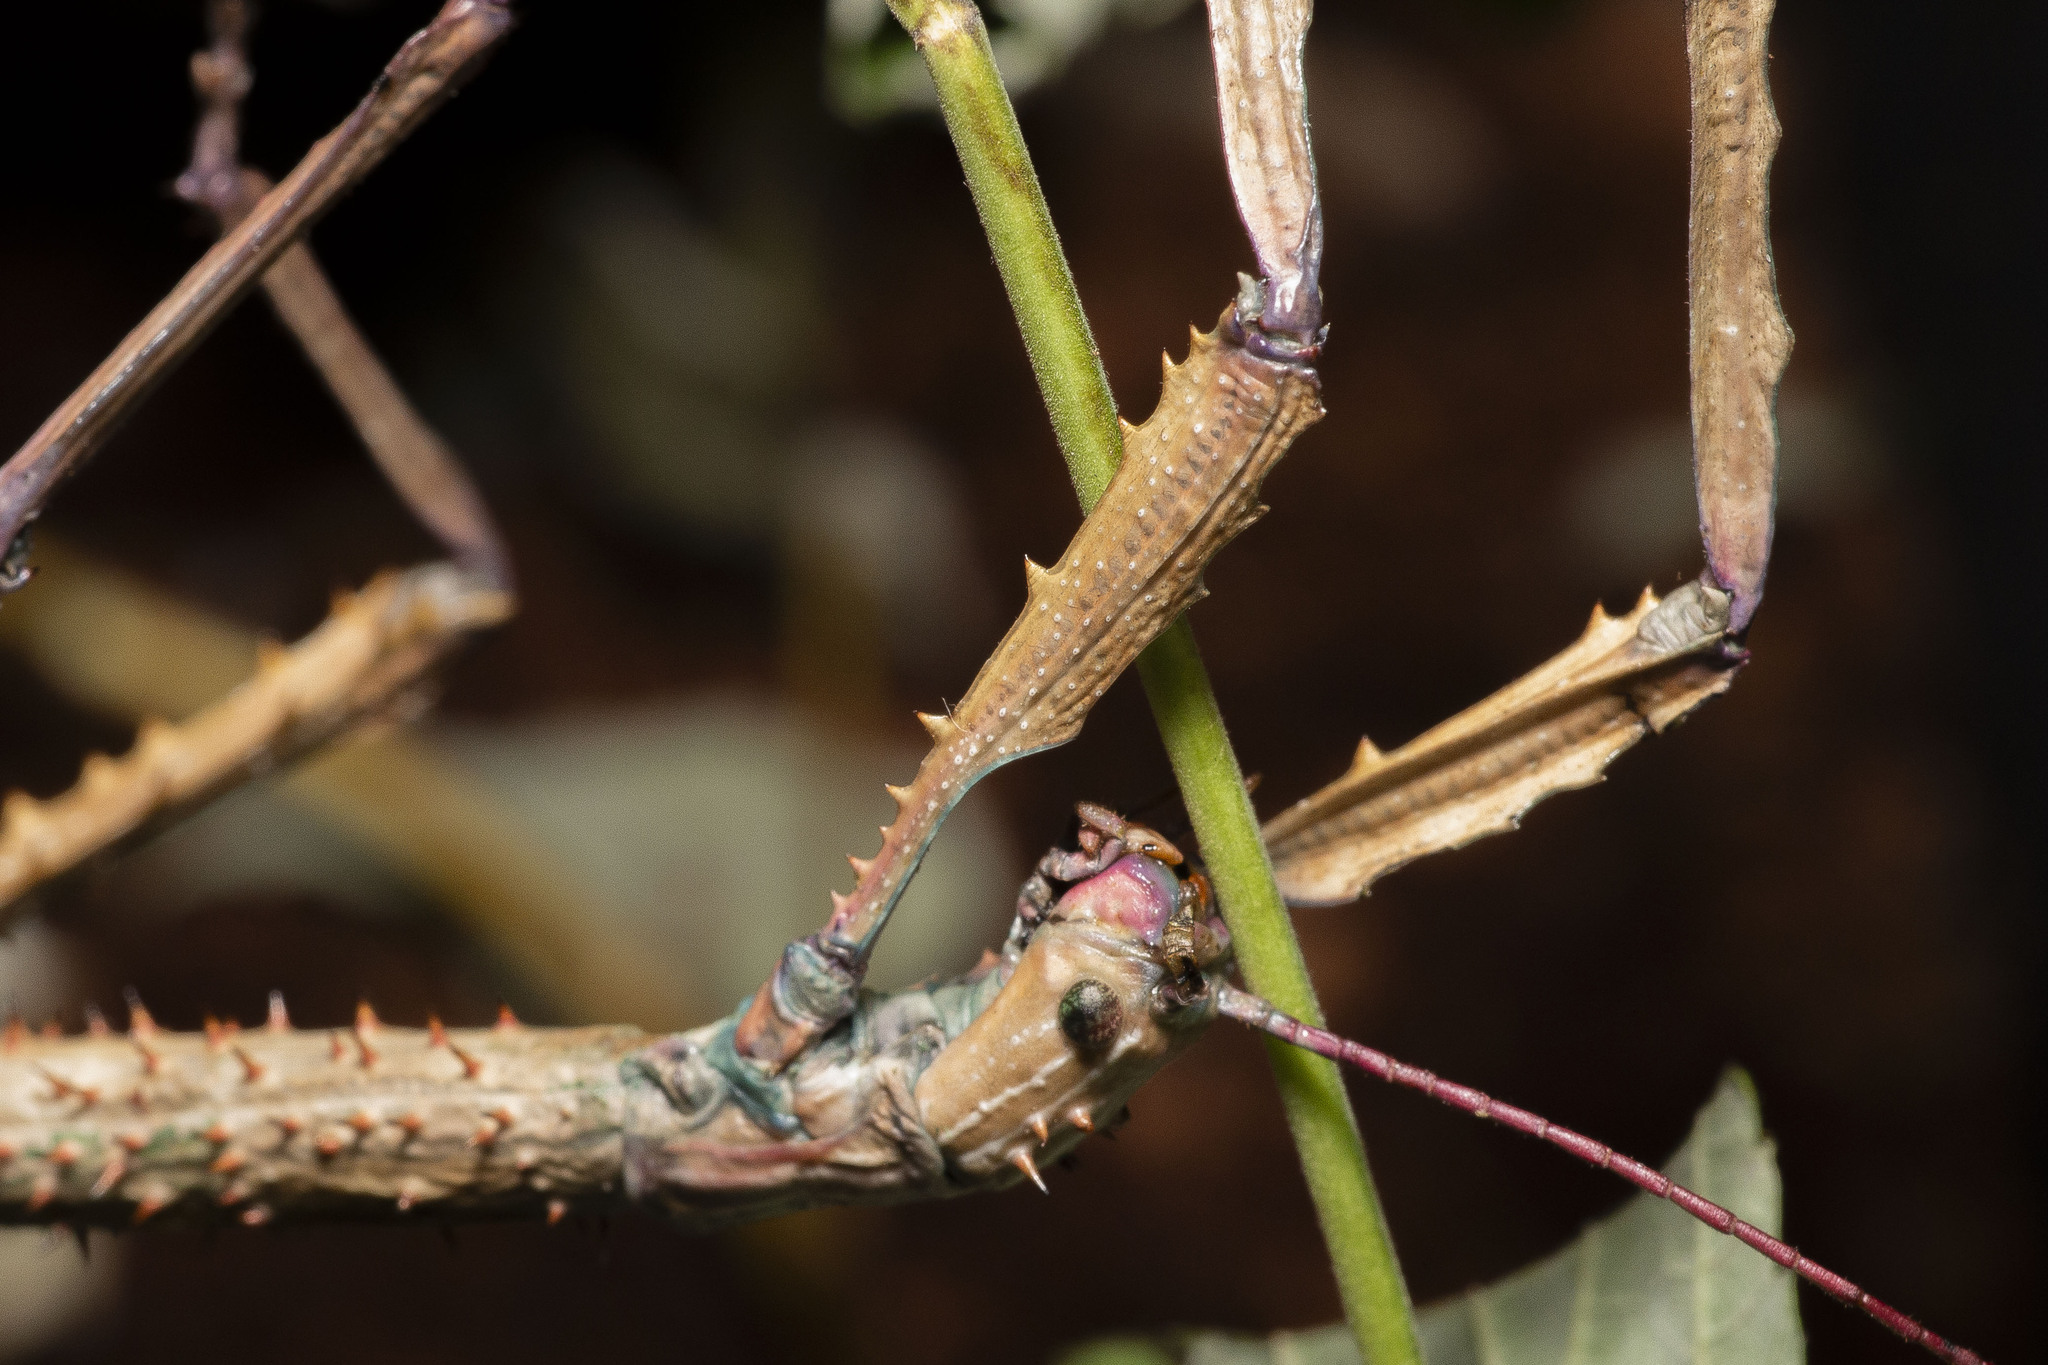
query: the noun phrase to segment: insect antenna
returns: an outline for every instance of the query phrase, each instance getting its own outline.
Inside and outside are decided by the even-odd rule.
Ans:
[[[1386,1082],[1418,1091],[1445,1104],[1547,1142],[1596,1167],[1612,1171],[1642,1189],[1669,1202],[1716,1230],[1731,1235],[1835,1298],[1856,1307],[1904,1339],[1955,1365],[1987,1365],[1982,1357],[1939,1336],[1840,1275],[1807,1258],[1792,1247],[1651,1168],[1592,1139],[1519,1108],[1286,1015],[1264,999],[1225,984],[1218,987],[1219,1013],[1314,1053],[1355,1066]]]

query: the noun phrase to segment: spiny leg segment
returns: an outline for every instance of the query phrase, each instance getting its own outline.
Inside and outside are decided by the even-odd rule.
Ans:
[[[1311,1052],[1355,1066],[1384,1081],[1420,1092],[1442,1103],[1550,1143],[1589,1164],[1613,1172],[1651,1194],[1667,1200],[1706,1225],[1738,1239],[1835,1298],[1857,1308],[1905,1340],[1954,1365],[1987,1365],[1980,1356],[1943,1338],[1844,1277],[1811,1260],[1792,1247],[1642,1163],[1588,1137],[1512,1105],[1286,1015],[1257,995],[1223,984],[1218,986],[1220,1014]]]

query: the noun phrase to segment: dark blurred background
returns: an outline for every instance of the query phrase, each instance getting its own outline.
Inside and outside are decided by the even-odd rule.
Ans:
[[[1078,515],[950,149],[893,49],[851,1],[799,3],[705,6],[539,0],[489,69],[316,232],[315,245],[368,332],[475,472],[515,547],[522,614],[453,667],[437,718],[403,743],[552,878],[555,927],[660,971],[650,1027],[708,1021],[769,969],[777,941],[814,925],[922,741],[908,713],[959,694],[1021,595],[1020,556],[1056,552]],[[1772,48],[1785,140],[1773,183],[1779,283],[1798,341],[1784,389],[1785,468],[1777,560],[1739,684],[1677,731],[1625,757],[1604,786],[1541,806],[1521,833],[1396,873],[1359,906],[1297,917],[1333,1026],[1654,1159],[1674,1147],[1727,1062],[1752,1070],[1783,1162],[1789,1235],[1810,1253],[2001,1362],[2039,1359],[2042,885],[2048,733],[2037,698],[2047,593],[2039,246],[2039,9],[1785,0]],[[1340,771],[1361,732],[1390,748],[1563,647],[1597,598],[1617,609],[1696,570],[1685,426],[1686,99],[1678,0],[1394,0],[1320,7],[1308,72],[1329,217],[1327,419],[1267,486],[1273,515],[1219,560],[1195,622],[1265,811]],[[1092,1333],[1186,1322],[1253,1330],[1329,1321],[1338,1306],[1258,1046],[1223,1028],[1142,1094],[1118,1143],[1091,1143],[1047,1199],[1028,1192],[902,1210],[822,1213],[711,1238],[650,1224],[95,1237],[92,1263],[34,1233],[0,1245],[0,1348],[30,1361],[739,1359],[1039,1362]],[[123,863],[53,891],[0,957],[6,988],[69,1025],[131,983],[176,1027],[287,991],[302,1023],[339,1022],[361,995],[396,1022],[482,1022],[502,997],[542,1020],[603,1018],[604,989],[561,990],[490,891],[464,893],[317,790],[318,774],[252,789]],[[287,639],[317,623],[331,590],[430,553],[262,304],[235,314],[56,503],[42,525],[62,564]],[[15,9],[0,261],[0,416],[21,440],[205,247],[202,227],[167,191],[186,156],[199,4],[114,2]],[[1027,133],[1124,412],[1151,410],[1159,353],[1215,317],[1247,259],[1217,154],[1199,9],[1131,3],[1035,7],[1004,30]],[[1624,1197],[1618,1182],[1415,1098],[1358,1087],[1356,1099],[1412,1288],[1424,1300],[1497,1276],[1554,1248]],[[1142,699],[1123,684],[1069,749],[1006,771],[971,800],[885,953],[895,980],[968,963],[1077,797],[1135,805],[1169,781]],[[69,784],[86,750],[125,747],[149,684],[181,668],[178,649],[99,661],[112,609],[86,608],[0,653],[0,780],[43,795]],[[277,2],[257,30],[248,158],[276,175],[339,118],[430,4]],[[1906,1361],[1913,1351],[1807,1294],[1813,1360]]]

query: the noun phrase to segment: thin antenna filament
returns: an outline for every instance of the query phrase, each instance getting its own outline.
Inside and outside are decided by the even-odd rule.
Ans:
[[[1989,1365],[1980,1356],[1945,1339],[1785,1243],[1640,1162],[1572,1130],[1364,1046],[1291,1018],[1260,997],[1226,985],[1219,985],[1219,1013],[1309,1051],[1359,1067],[1379,1079],[1420,1092],[1447,1105],[1550,1143],[1592,1165],[1614,1172],[1644,1190],[1670,1202],[1715,1230],[1735,1237],[1837,1299],[1858,1308],[1902,1338],[1955,1365]]]

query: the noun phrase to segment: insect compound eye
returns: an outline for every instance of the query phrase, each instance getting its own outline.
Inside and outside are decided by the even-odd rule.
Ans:
[[[1085,977],[1074,982],[1063,995],[1058,1006],[1058,1018],[1061,1029],[1077,1048],[1086,1053],[1099,1052],[1115,1039],[1122,1026],[1122,1007],[1114,990],[1101,980]]]

